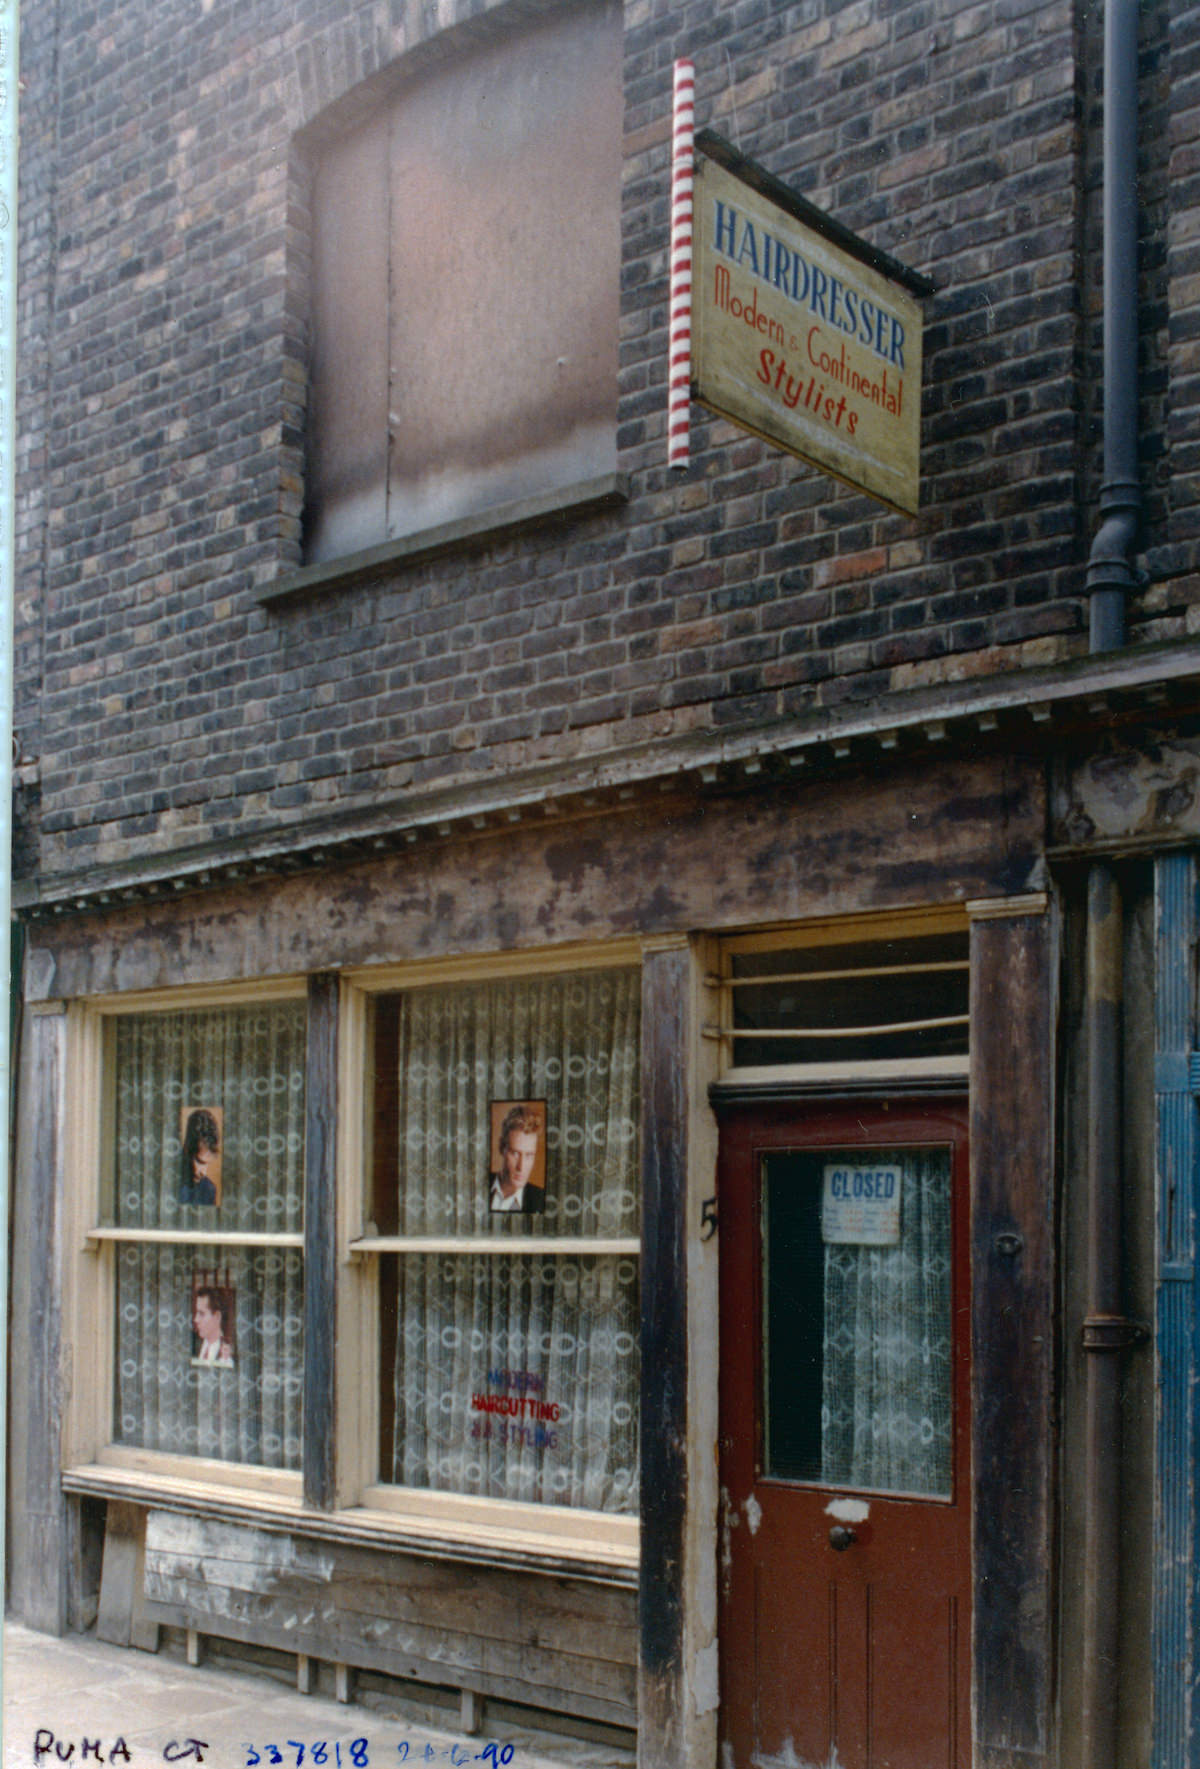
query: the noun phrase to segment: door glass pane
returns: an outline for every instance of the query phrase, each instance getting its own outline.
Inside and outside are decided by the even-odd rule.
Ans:
[[[763,1467],[765,1475],[837,1486],[945,1497],[951,1494],[951,1151],[949,1147],[791,1149],[767,1154],[763,1161]]]

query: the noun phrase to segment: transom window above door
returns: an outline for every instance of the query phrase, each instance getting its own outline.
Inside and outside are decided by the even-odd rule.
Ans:
[[[721,1087],[862,1080],[930,1084],[960,1080],[966,1077],[969,1052],[969,967],[967,918],[961,907],[954,906],[886,918],[857,918],[731,938],[722,943],[718,974],[713,977],[719,1017],[706,1031],[721,1042]]]

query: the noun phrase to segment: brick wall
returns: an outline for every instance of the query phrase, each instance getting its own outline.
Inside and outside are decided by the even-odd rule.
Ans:
[[[455,28],[494,9],[473,0],[37,0],[25,6],[22,202],[24,391],[20,494],[19,725],[26,751],[39,757],[41,864],[50,872],[286,826],[327,813],[699,730],[726,730],[924,682],[1054,660],[1084,645],[1083,581],[1096,476],[1094,237],[1095,21],[1071,0],[798,1],[628,0],[619,454],[632,491],[626,508],[486,544],[283,610],[264,611],[255,593],[299,562],[305,342],[305,185],[295,132],[398,58],[453,50]],[[686,51],[697,63],[698,118],[938,286],[927,307],[921,515],[898,516],[697,411],[690,471],[674,478],[663,465],[668,137],[672,61]],[[1185,631],[1196,576],[1195,155],[1200,8],[1159,2],[1145,14],[1146,338],[1151,565],[1160,573],[1133,614],[1148,637]]]
[[[1183,612],[1187,632],[1200,631],[1200,577],[1197,573],[1197,542],[1200,538],[1200,8],[1173,0],[1167,8],[1170,36],[1160,53],[1159,77],[1170,100],[1166,126],[1158,134],[1166,158],[1170,204],[1159,240],[1167,265],[1167,296],[1162,355],[1167,386],[1162,422],[1163,515],[1152,533],[1148,560],[1153,586],[1148,594]]]

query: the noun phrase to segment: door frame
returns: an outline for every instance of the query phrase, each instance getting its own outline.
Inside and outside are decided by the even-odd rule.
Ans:
[[[1018,1752],[1024,1769],[1050,1769],[1055,1745],[1055,1402],[1059,1365],[1056,1335],[1055,1194],[1059,916],[1056,898],[1025,887],[1029,859],[1013,865],[1012,895],[965,902],[971,936],[970,1046],[973,1320],[972,1448],[976,1479],[974,1558],[976,1590],[987,1588],[988,1603],[974,1605],[972,1701],[975,1769],[1003,1769]],[[642,1769],[717,1769],[716,1717],[720,1700],[715,1621],[719,1550],[716,1293],[720,1232],[711,1222],[716,1166],[716,1101],[721,1095],[717,1043],[704,1032],[716,1017],[717,938],[662,935],[643,944],[643,1345],[655,1348],[642,1382],[644,1454],[659,1443],[667,1410],[685,1445],[673,1438],[667,1459],[683,1485],[666,1488],[643,1461],[639,1619],[639,1758]]]

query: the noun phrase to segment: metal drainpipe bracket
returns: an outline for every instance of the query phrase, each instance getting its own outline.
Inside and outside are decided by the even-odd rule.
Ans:
[[[1083,1349],[1090,1352],[1105,1352],[1118,1351],[1149,1341],[1152,1329],[1145,1323],[1114,1315],[1092,1315],[1084,1318],[1081,1334]]]

